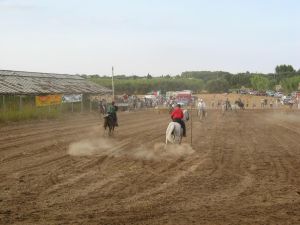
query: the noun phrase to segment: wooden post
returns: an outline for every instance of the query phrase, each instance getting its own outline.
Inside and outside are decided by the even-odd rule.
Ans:
[[[72,114],[74,111],[73,101],[71,104],[72,110]]]
[[[191,107],[191,111],[190,116],[191,126],[190,124],[191,130],[191,137],[190,142],[191,140],[191,147],[192,145],[193,138],[192,140],[193,133],[192,126],[193,123],[192,122],[193,115],[192,117],[193,110],[192,112],[192,104]]]
[[[3,95],[3,111],[6,111],[6,106],[5,99],[5,95]]]
[[[92,102],[90,97],[89,101],[90,109],[90,114],[92,111]]]
[[[81,100],[81,114],[83,111],[83,95],[82,93]]]
[[[112,101],[116,100],[115,99],[115,95],[114,86],[114,67],[112,67],[112,91],[113,97],[112,95],[113,99]]]
[[[19,111],[23,110],[22,109],[22,96],[20,94],[19,99]]]

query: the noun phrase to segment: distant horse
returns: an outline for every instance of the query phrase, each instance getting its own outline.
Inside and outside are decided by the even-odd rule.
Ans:
[[[223,102],[221,106],[222,110],[222,114],[224,115],[225,111],[227,111],[232,110],[232,106],[229,101],[224,101],[226,102]]]
[[[232,104],[231,106],[231,110],[236,111],[241,108],[238,104],[234,103],[236,104]]]
[[[112,116],[113,115],[107,114],[104,117],[104,130],[106,131],[108,127],[108,135],[110,136],[114,131],[115,126],[115,122]]]
[[[245,109],[244,104],[241,100],[237,100],[236,102],[235,100],[235,104],[239,106],[239,108],[244,110]]]
[[[167,128],[166,133],[166,145],[169,142],[173,144],[181,144],[183,134],[183,130],[180,124],[176,122],[170,122]],[[184,114],[183,121],[188,121],[189,119],[189,112],[186,110],[184,110],[183,113]]]
[[[199,109],[197,113],[200,119],[201,120],[207,116],[207,114],[206,110],[201,108],[202,109]]]

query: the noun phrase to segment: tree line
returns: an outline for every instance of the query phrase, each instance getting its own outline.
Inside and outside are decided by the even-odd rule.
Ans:
[[[118,75],[114,77],[115,90],[116,94],[145,94],[154,90],[159,90],[163,93],[168,91],[191,90],[195,93],[200,93],[204,91],[212,93],[220,93],[227,92],[231,89],[239,89],[242,87],[248,88],[260,91],[274,90],[276,85],[281,85],[283,90],[288,93],[297,90],[300,82],[300,70],[296,71],[291,65],[278,65],[275,69],[274,73],[265,74],[259,73],[252,73],[248,72],[235,74],[223,71],[187,71],[175,76],[165,75],[158,77],[154,77],[149,74],[142,77],[134,75],[132,76]],[[105,87],[111,88],[111,77],[109,76],[89,75],[91,76],[83,75],[81,76]]]

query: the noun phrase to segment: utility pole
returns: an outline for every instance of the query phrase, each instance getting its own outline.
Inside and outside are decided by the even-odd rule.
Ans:
[[[191,146],[192,148],[193,136],[193,131],[192,127],[193,125],[192,116],[193,110],[193,106],[191,105],[190,121],[191,131],[191,139],[190,140]]]
[[[113,102],[115,99],[114,86],[114,67],[112,67],[112,88]]]

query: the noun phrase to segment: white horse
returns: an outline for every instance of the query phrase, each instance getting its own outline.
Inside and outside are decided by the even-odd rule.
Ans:
[[[182,139],[183,131],[180,124],[176,122],[170,122],[167,128],[166,133],[166,144],[168,144],[168,142],[173,143],[171,144],[177,143],[175,144],[180,144]]]
[[[166,133],[166,145],[169,142],[173,144],[181,144],[181,142],[183,134],[183,130],[180,124],[176,122],[170,122],[167,128]],[[184,116],[183,120],[186,121],[190,120],[189,119],[189,114],[187,110],[184,110],[183,112]]]
[[[231,108],[233,111],[237,111],[239,108],[240,110],[240,106],[237,104],[233,104],[232,103]]]
[[[201,120],[205,118],[206,116],[207,118],[207,111],[206,110],[201,108],[202,109],[198,109],[197,114],[200,119]]]

